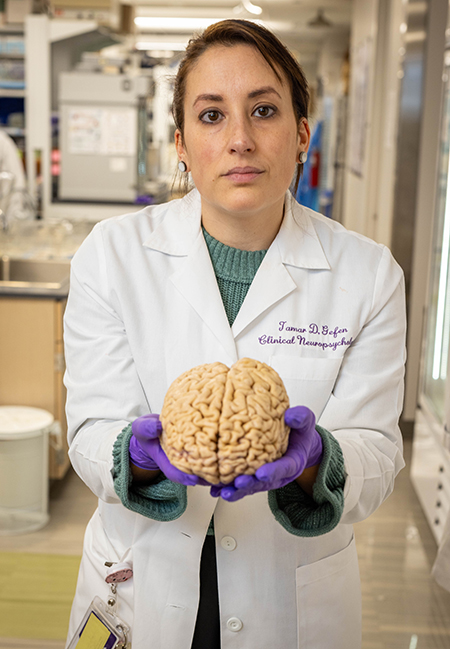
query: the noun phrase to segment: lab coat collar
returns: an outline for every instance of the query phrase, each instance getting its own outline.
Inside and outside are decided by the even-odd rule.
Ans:
[[[185,299],[189,302],[216,337],[231,363],[237,360],[235,339],[257,318],[274,304],[298,288],[287,267],[294,266],[310,269],[330,269],[329,265],[307,210],[298,205],[289,192],[286,197],[285,216],[279,232],[264,258],[257,272],[231,329],[228,322],[206,243],[201,231],[201,201],[198,192],[194,191],[181,200],[169,204],[166,216],[144,245],[169,255],[186,257],[185,262],[171,275],[170,280]],[[209,267],[211,272],[204,272]]]
[[[278,246],[282,264],[308,269],[331,269],[315,229],[312,217],[309,209],[299,205],[292,195],[290,191],[286,191],[285,215],[277,236],[273,242]]]
[[[280,230],[272,245],[278,248],[281,262],[286,265],[310,269],[331,269],[318,237],[309,210],[296,202],[291,193],[287,190],[285,204],[285,215]],[[196,242],[201,228],[201,197],[196,189],[180,200],[173,201],[167,205],[167,215],[145,242],[144,246],[168,254],[176,256],[185,256],[190,254],[196,246]]]
[[[160,223],[145,241],[144,246],[163,253],[175,256],[185,256],[190,253],[198,237],[201,226],[201,198],[198,190],[193,190],[183,198],[178,200],[174,200],[166,204],[166,214]]]

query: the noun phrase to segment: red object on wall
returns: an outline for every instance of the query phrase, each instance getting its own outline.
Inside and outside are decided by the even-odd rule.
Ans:
[[[319,186],[320,166],[320,150],[314,150],[311,155],[310,178],[310,187],[315,188]]]

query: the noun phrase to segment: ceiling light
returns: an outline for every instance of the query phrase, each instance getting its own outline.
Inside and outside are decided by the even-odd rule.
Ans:
[[[244,7],[246,11],[255,15],[260,15],[263,11],[261,7],[252,3],[250,0],[242,0],[243,7]]]
[[[176,31],[191,32],[197,30],[201,30],[206,28],[213,23],[217,22],[217,18],[212,18],[208,19],[202,18],[172,17],[135,17],[134,22],[137,27],[153,31],[167,30],[168,31]]]
[[[253,3],[249,0],[241,0],[241,2],[232,9],[235,14],[240,14],[245,12],[250,13],[254,15],[260,15],[263,11],[261,7]]]

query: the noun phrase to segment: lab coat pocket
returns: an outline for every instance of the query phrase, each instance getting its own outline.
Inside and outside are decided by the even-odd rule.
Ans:
[[[354,537],[346,548],[330,556],[308,565],[297,568],[296,573],[298,644],[298,649],[359,649],[361,645],[361,600],[359,567]]]
[[[113,564],[127,562],[133,569],[133,549],[112,541],[106,530],[98,509],[97,508],[88,524],[85,534],[83,552],[79,572],[76,592],[72,607],[69,626],[68,639],[72,638],[86,611],[95,596],[99,597],[106,603],[111,593],[111,587],[105,580],[108,573],[108,567],[104,564],[109,561]],[[117,584],[118,615],[128,624],[132,626],[133,620],[134,598],[134,577],[124,582]]]
[[[309,407],[315,414],[317,420],[324,409],[333,389],[342,361],[342,357],[332,358],[307,358],[293,355],[275,354],[270,357],[269,363],[278,373],[282,378],[288,394],[291,406],[303,405]]]

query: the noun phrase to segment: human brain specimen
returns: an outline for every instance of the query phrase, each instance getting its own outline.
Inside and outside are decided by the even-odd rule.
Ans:
[[[242,358],[230,368],[219,362],[197,366],[179,376],[168,389],[160,416],[163,429],[161,444],[171,463],[186,473],[197,475],[211,483],[229,483],[241,474],[254,474],[259,467],[282,456],[287,448],[290,428],[284,423],[284,412],[290,405],[282,380],[274,369],[263,363],[249,358]]]

